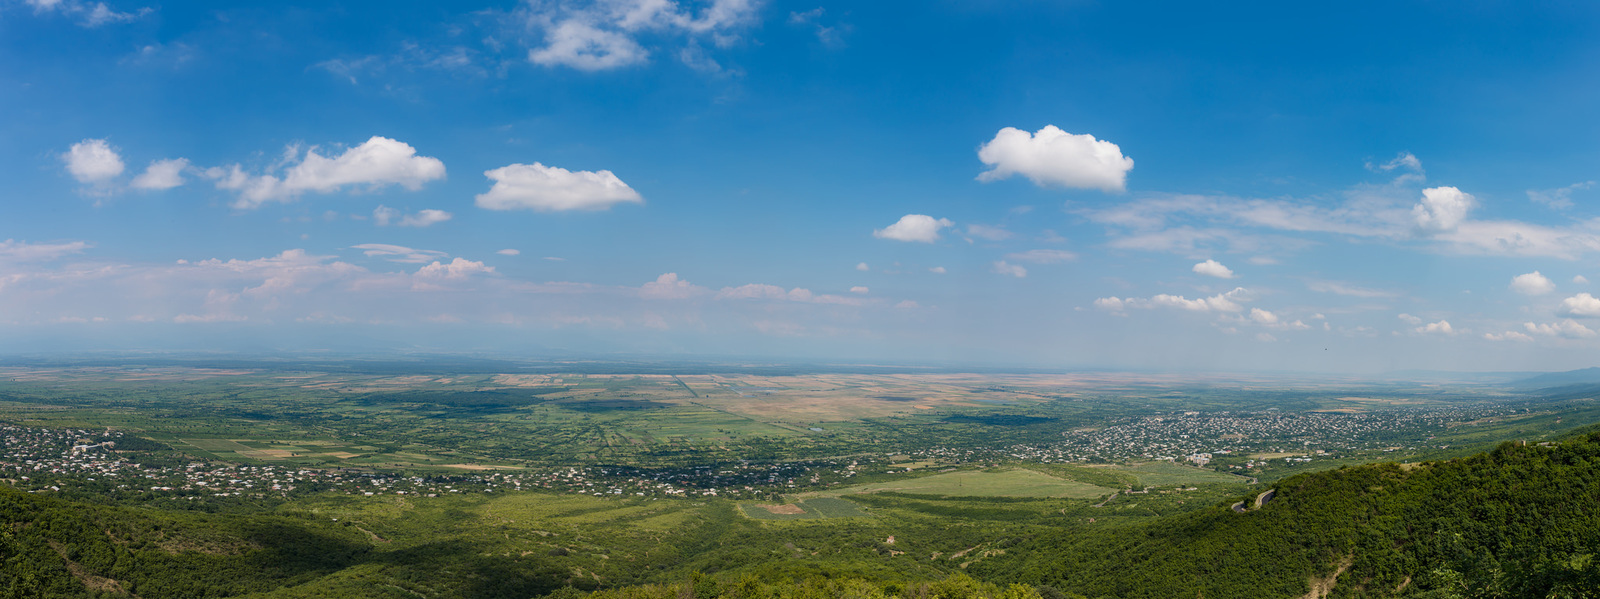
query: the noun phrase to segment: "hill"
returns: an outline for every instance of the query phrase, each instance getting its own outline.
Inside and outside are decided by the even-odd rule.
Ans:
[[[1515,380],[1510,383],[1511,386],[1526,389],[1544,389],[1577,385],[1585,385],[1600,384],[1600,366],[1582,369],[1560,372],[1547,373]]]

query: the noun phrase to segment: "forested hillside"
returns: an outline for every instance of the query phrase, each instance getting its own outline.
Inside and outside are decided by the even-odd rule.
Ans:
[[[1294,597],[1331,584],[1331,597],[1600,597],[1600,566],[1593,558],[1600,550],[1600,435],[1590,434],[1551,446],[1504,444],[1493,451],[1458,460],[1420,464],[1411,469],[1392,464],[1353,467],[1293,477],[1279,482],[1275,498],[1258,509],[1236,512],[1228,506],[1175,516],[1113,534],[1048,534],[1015,548],[1010,559],[985,561],[972,568],[982,578],[1052,586],[1093,597],[1148,598],[1189,597]]]
[[[748,520],[733,514],[732,504],[703,504],[716,522],[692,524],[705,517],[619,504],[642,518],[675,518],[676,528],[634,528],[623,536],[604,527],[632,526],[599,518],[576,529],[536,512],[516,515],[503,503],[486,503],[501,525],[461,511],[477,504],[462,499],[430,511],[381,516],[388,508],[371,498],[338,496],[268,512],[220,514],[79,503],[0,487],[0,597],[144,597],[305,596],[576,597],[598,589],[598,599],[870,597],[1011,599],[1225,597],[1435,597],[1600,597],[1600,434],[1585,434],[1555,445],[1504,444],[1491,452],[1444,462],[1359,466],[1295,476],[1277,483],[1271,500],[1256,506],[1257,493],[1194,511],[1101,527],[1061,526],[1026,529],[977,524],[984,501],[923,523],[904,536],[966,535],[958,544],[984,546],[983,559],[948,560],[916,554],[917,543],[883,544],[882,527],[897,522],[893,507],[920,501],[910,495],[861,499],[878,518],[817,523]],[[512,519],[529,519],[537,538],[563,530],[579,531],[578,537],[550,536],[549,551],[516,551]],[[831,544],[805,536],[808,530],[843,539],[859,526],[862,538]],[[331,508],[362,515],[371,523],[327,518]],[[1064,507],[1051,513],[1094,514],[1093,509]]]

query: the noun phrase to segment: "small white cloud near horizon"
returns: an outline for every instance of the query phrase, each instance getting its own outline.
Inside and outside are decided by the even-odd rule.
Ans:
[[[500,255],[511,256],[516,256],[521,254],[520,250],[515,249],[511,248],[506,248],[495,251],[495,253]]]
[[[1475,197],[1454,187],[1445,186],[1423,189],[1423,199],[1413,207],[1412,213],[1417,229],[1425,234],[1449,232],[1456,230],[1476,203]]]
[[[704,293],[705,289],[680,279],[676,273],[664,273],[655,280],[642,285],[639,291],[640,296],[651,299],[686,299]]]
[[[1420,318],[1406,313],[1402,313],[1397,315],[1398,318],[1412,325],[1419,325],[1424,321]]]
[[[947,272],[946,268],[942,266],[936,266],[928,269],[929,272],[935,274],[946,274]]]
[[[870,294],[870,289],[865,286],[854,286],[849,289],[850,292],[858,294]]]
[[[121,175],[125,168],[125,164],[116,150],[106,139],[86,139],[71,146],[68,152],[60,155],[60,159],[64,162],[69,173],[80,183],[96,185],[102,185]]]
[[[934,243],[940,239],[940,230],[955,225],[952,221],[943,218],[937,219],[927,215],[917,214],[907,214],[894,223],[882,229],[874,229],[873,236],[877,238],[906,242]]]
[[[996,261],[991,264],[991,270],[998,274],[1006,275],[1018,278],[1025,278],[1028,272],[1024,266],[1010,264],[1002,259],[1001,261]]]
[[[1192,271],[1201,275],[1225,279],[1233,279],[1236,275],[1231,269],[1213,259],[1208,259],[1203,262],[1193,265]]]
[[[1551,336],[1573,339],[1589,338],[1596,336],[1596,332],[1569,318],[1556,323],[1546,323],[1538,324],[1531,322],[1524,323],[1524,327],[1529,333],[1538,335]]]
[[[1110,193],[1125,192],[1126,174],[1134,167],[1134,160],[1124,156],[1117,145],[1088,134],[1072,135],[1051,124],[1032,134],[1014,127],[1005,127],[979,149],[979,160],[993,168],[980,174],[977,178],[981,183],[1002,180],[1019,173],[1040,187],[1055,186],[1084,189],[1098,189]]]
[[[1513,341],[1528,342],[1533,341],[1532,337],[1524,333],[1513,331],[1506,331],[1500,334],[1490,333],[1485,333],[1483,336],[1484,339],[1494,341]]]
[[[865,272],[870,270],[870,266],[865,262],[860,262],[855,266],[855,270]]]
[[[643,197],[609,170],[591,171],[573,171],[536,162],[530,165],[520,163],[485,171],[485,176],[494,181],[489,191],[476,196],[475,202],[478,207],[490,210],[530,210],[541,212],[607,210],[619,203],[644,203]]]
[[[1556,288],[1553,282],[1536,270],[1532,272],[1513,277],[1509,286],[1510,290],[1523,295],[1540,295],[1552,292]]]
[[[387,137],[373,136],[366,141],[331,158],[318,154],[316,145],[308,148],[302,156],[298,147],[292,146],[286,149],[283,164],[292,164],[281,177],[274,174],[250,175],[238,163],[226,168],[214,167],[204,170],[204,176],[213,180],[216,188],[238,192],[238,197],[232,205],[237,209],[256,209],[269,202],[292,202],[307,192],[332,193],[348,187],[364,186],[371,191],[395,184],[411,191],[420,190],[424,183],[445,178],[446,170],[443,162],[436,158],[417,155],[416,149],[408,144]]]
[[[495,268],[491,266],[486,266],[483,262],[467,260],[463,258],[457,257],[447,264],[436,261],[420,268],[415,274],[420,277],[455,279],[462,279],[475,274],[495,274]]]
[[[1576,275],[1570,280],[1575,284],[1588,284],[1589,280],[1582,275]]]
[[[1557,313],[1563,316],[1571,317],[1600,318],[1600,299],[1588,293],[1584,292],[1564,299],[1557,308]]]
[[[1147,299],[1141,298],[1131,298],[1107,297],[1094,300],[1093,305],[1097,308],[1119,313],[1128,308],[1150,308],[1165,307],[1197,312],[1219,312],[1236,313],[1244,310],[1240,302],[1249,301],[1253,294],[1247,289],[1240,287],[1211,297],[1191,299],[1182,296],[1167,294],[1159,294]]]
[[[1435,322],[1414,328],[1414,331],[1422,334],[1436,334],[1453,335],[1455,331],[1451,324],[1446,320],[1442,320]]]

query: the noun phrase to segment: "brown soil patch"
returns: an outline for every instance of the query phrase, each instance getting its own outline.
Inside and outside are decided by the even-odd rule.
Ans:
[[[1300,599],[1322,599],[1329,596],[1333,591],[1338,577],[1348,570],[1353,563],[1353,555],[1346,555],[1339,563],[1335,571],[1331,573],[1326,577],[1320,578],[1313,576],[1308,581],[1311,590]]]
[[[757,505],[757,507],[764,509],[773,514],[788,515],[797,515],[805,513],[803,509],[797,505],[793,504],[787,504],[785,505]]]

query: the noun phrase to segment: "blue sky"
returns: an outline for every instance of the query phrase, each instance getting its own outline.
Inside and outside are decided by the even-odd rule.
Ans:
[[[594,2],[216,4],[0,0],[0,352],[118,349],[487,351],[547,355],[608,353],[1203,370],[1561,369],[1592,366],[1600,344],[1599,181],[1600,11],[1581,3],[1534,7],[1511,3],[1350,3],[1336,13],[1263,3],[862,3],[630,0]]]

